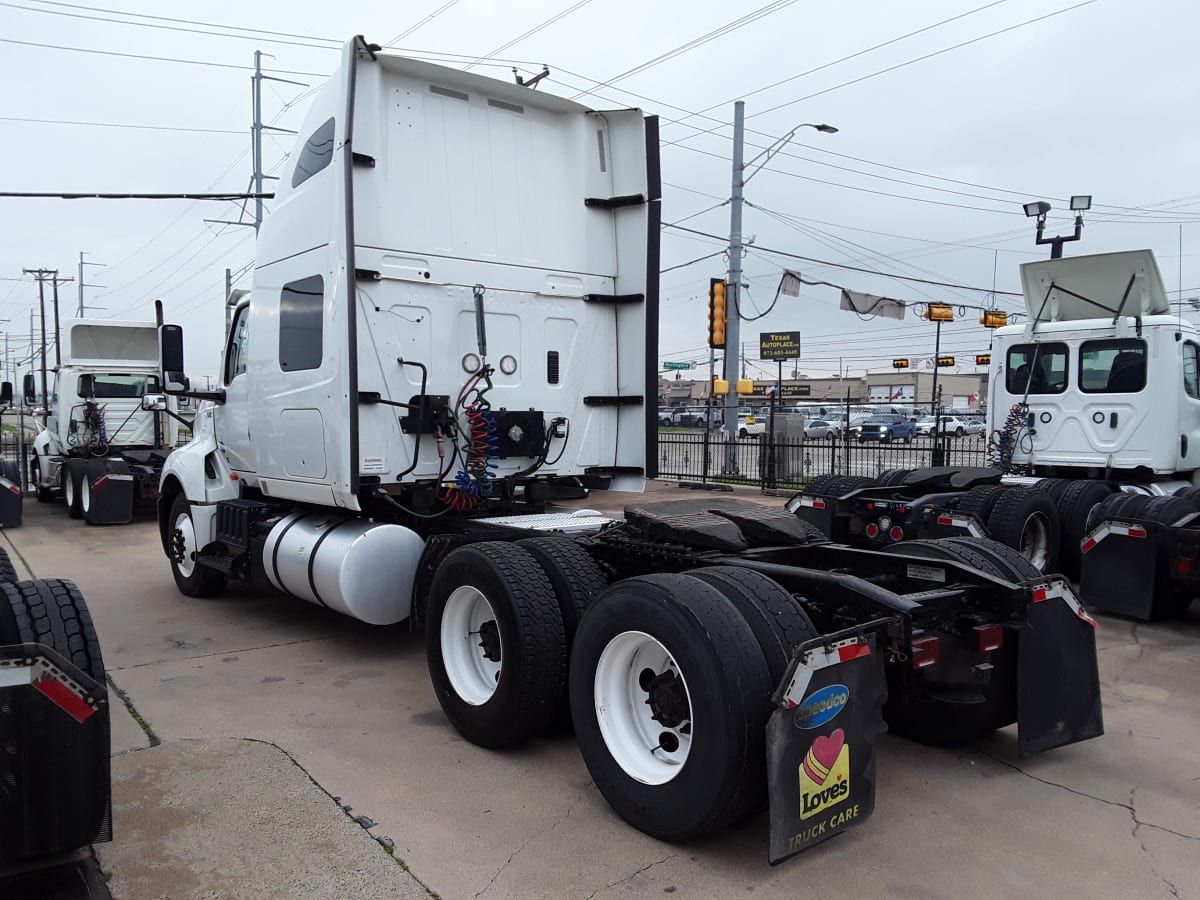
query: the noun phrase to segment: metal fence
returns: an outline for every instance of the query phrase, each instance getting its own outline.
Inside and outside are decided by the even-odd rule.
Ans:
[[[918,437],[911,443],[867,441],[861,443],[855,439],[826,440],[773,437],[767,434],[742,439],[728,440],[721,435],[698,432],[660,432],[658,439],[659,477],[692,481],[754,485],[768,489],[802,486],[816,476],[829,473],[873,477],[888,469],[914,469],[934,465],[967,467],[987,465],[986,441],[981,435],[945,436],[937,440],[929,437]]]

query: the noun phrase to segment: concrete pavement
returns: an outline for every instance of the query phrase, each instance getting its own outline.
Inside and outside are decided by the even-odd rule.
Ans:
[[[70,577],[82,587],[97,623],[111,679],[160,742],[156,747],[127,711],[114,717],[115,841],[97,848],[115,897],[418,896],[427,889],[445,898],[559,897],[606,898],[669,894],[688,897],[777,896],[1025,897],[1030,895],[1200,898],[1200,676],[1200,605],[1182,622],[1141,626],[1104,618],[1100,649],[1107,735],[1030,761],[1018,759],[1012,728],[968,749],[938,750],[885,735],[880,744],[878,809],[868,824],[774,869],[767,866],[764,815],[711,840],[671,846],[639,834],[614,816],[592,785],[570,735],[543,738],[515,750],[493,753],[466,743],[447,725],[428,682],[422,640],[402,627],[372,628],[293,599],[236,588],[220,598],[190,601],[177,593],[152,522],[96,529],[68,519],[63,508],[27,502],[24,526],[4,533],[35,575]],[[394,840],[397,866],[372,836]],[[666,496],[694,497],[694,492],[659,487]],[[613,497],[578,504],[612,509]],[[377,823],[367,831],[351,819],[357,815]]]

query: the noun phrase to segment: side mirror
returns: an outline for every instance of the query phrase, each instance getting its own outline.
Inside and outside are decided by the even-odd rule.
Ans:
[[[11,382],[5,381],[0,383],[0,406],[8,407],[12,405],[13,395],[13,387]]]
[[[23,393],[24,405],[32,407],[37,405],[37,392],[34,374],[30,372],[23,375]]]
[[[183,326],[168,324],[159,326],[158,338],[159,363],[165,393],[181,393],[187,391],[190,385],[185,373],[183,339]]]
[[[141,399],[141,409],[145,411],[167,411],[167,396],[164,394],[153,394],[149,393],[143,395]]]

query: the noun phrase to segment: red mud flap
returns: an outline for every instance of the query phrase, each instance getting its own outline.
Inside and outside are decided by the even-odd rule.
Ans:
[[[1103,727],[1095,636],[1097,627],[1064,581],[1056,579],[1035,589],[1021,632],[1018,655],[1018,741],[1020,756],[1026,757],[1103,734]]]
[[[886,694],[882,655],[878,650],[878,632],[894,620],[885,619],[811,640],[797,647],[789,670],[773,700],[778,705],[767,726],[768,783],[770,802],[770,839],[769,862],[773,865],[863,822],[873,813],[875,794],[875,740],[885,730],[881,710]]]
[[[106,687],[42,644],[0,645],[0,733],[4,739],[0,761],[0,864],[73,849],[111,837],[109,720]]]

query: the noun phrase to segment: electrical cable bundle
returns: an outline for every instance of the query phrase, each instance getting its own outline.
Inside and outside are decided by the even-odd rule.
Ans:
[[[486,365],[463,386],[458,397],[453,418],[455,433],[450,436],[455,450],[452,460],[460,455],[459,434],[465,439],[466,449],[462,467],[455,475],[452,486],[439,486],[438,499],[449,507],[459,512],[469,511],[477,507],[483,498],[489,495],[499,459],[499,445],[494,415],[486,395],[492,388],[491,367]],[[466,417],[467,428],[464,433],[457,420],[460,409]],[[448,469],[444,469],[440,480],[444,480]],[[439,456],[443,452],[439,438]]]
[[[1015,403],[1009,411],[1004,425],[989,437],[987,449],[989,465],[1007,474],[1012,469],[1012,459],[1022,432],[1027,426],[1027,417],[1028,407],[1023,403]],[[1029,448],[1023,447],[1027,452],[1032,450],[1031,440]]]

